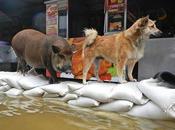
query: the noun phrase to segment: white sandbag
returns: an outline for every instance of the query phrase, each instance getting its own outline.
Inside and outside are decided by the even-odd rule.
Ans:
[[[69,94],[69,93],[65,95],[62,99],[62,101],[66,102],[70,100],[73,100],[78,98],[78,95],[74,94]]]
[[[8,84],[4,81],[3,82],[0,78],[0,86],[3,86]]]
[[[136,104],[144,104],[149,101],[148,100],[148,99],[145,98],[142,93],[138,88],[139,84],[138,82],[127,82],[129,83],[118,84],[114,87],[111,93],[111,94],[110,98],[115,99],[127,100],[132,102]]]
[[[49,93],[45,92],[43,95],[43,98],[58,98],[60,96],[57,94]]]
[[[172,119],[172,117],[170,116],[155,104],[151,101],[149,101],[149,102],[143,105],[135,105],[127,114],[131,116],[142,117],[142,118],[153,119],[157,119],[161,120],[159,119],[163,120]]]
[[[0,80],[2,76],[3,77],[6,76],[10,76],[18,74],[20,73],[16,72],[12,72],[4,71],[0,71]]]
[[[80,96],[88,97],[96,100],[100,102],[104,102],[103,103],[107,102],[111,102],[112,100],[111,98],[110,100],[110,95],[112,91],[113,87],[117,85],[116,84],[114,85],[112,83],[112,85],[109,83],[101,83],[95,82],[91,82],[89,83],[83,87],[78,90],[74,91],[74,93],[79,95]]]
[[[23,78],[25,77],[23,75],[19,73],[15,73],[11,72],[12,73],[4,73],[4,75],[5,76],[1,77],[1,81],[5,82],[11,87],[19,89],[22,89],[19,84],[18,81]]]
[[[107,111],[118,112],[127,112],[133,107],[133,103],[129,101],[123,100],[117,100],[113,101],[109,103],[102,104],[98,107],[96,108],[98,109]]]
[[[10,89],[4,93],[7,94],[9,96],[18,96],[22,94],[23,92],[24,91],[19,89],[13,88]]]
[[[67,94],[68,92],[68,86],[64,84],[58,83],[60,84],[51,84],[43,86],[41,88],[48,93],[57,94],[61,96],[63,96]]]
[[[140,82],[141,86],[140,84],[139,88],[145,96],[146,96],[162,109],[163,111],[167,113],[171,116],[175,118],[175,89],[173,89],[167,88],[159,85],[161,84],[157,82],[157,80],[151,78],[151,79],[144,80]]]
[[[10,86],[6,84],[7,85],[1,86],[0,87],[0,92],[4,92],[8,91],[11,87]]]
[[[24,91],[23,94],[23,95],[28,96],[41,97],[44,95],[45,91],[42,89],[38,87],[36,88],[32,88],[34,89]]]
[[[79,97],[78,99],[74,100],[70,100],[69,99],[68,104],[81,107],[94,107],[99,106],[99,102],[93,99],[85,97]]]
[[[81,88],[84,86],[83,84],[75,82],[66,82],[66,83],[68,87],[70,92],[72,92]]]
[[[19,84],[23,89],[27,90],[40,86],[47,85],[48,84],[48,80],[42,75],[35,76],[33,75],[28,75],[24,76],[24,78],[18,81]]]

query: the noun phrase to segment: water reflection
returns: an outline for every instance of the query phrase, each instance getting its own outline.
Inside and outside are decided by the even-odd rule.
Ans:
[[[24,130],[36,129],[36,124],[38,127],[42,127],[42,130],[52,128],[52,130],[56,129],[61,128],[61,130],[79,130],[77,129],[86,130],[141,130],[175,130],[175,124],[171,121],[156,121],[144,119],[135,118],[124,115],[120,115],[115,113],[98,111],[90,109],[80,108],[66,105],[66,103],[60,102],[58,98],[42,98],[22,97],[7,97],[6,95],[0,94],[0,130],[2,126],[10,121],[19,122],[12,125],[19,125],[18,123],[20,122],[23,123],[26,119],[31,121],[34,126],[30,125]],[[9,129],[7,125],[3,130]]]

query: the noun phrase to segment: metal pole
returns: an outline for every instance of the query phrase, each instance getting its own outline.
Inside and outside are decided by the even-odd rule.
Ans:
[[[125,4],[124,13],[124,30],[126,30],[127,26],[127,0],[125,0]]]
[[[65,28],[67,28],[66,32],[66,36],[67,40],[69,37],[69,9],[67,7],[67,20],[66,18],[67,23],[67,27]]]

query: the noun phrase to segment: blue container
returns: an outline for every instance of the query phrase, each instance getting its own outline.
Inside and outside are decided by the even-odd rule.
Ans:
[[[0,63],[4,63],[5,61],[5,63],[12,62],[16,62],[16,57],[12,48],[11,47],[9,42],[4,41],[0,41]]]

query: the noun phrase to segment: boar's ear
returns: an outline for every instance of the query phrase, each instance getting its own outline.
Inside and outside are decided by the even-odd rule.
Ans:
[[[60,47],[59,49],[57,46],[52,45],[51,48],[52,46],[52,52],[57,53],[61,52],[60,51]]]
[[[76,45],[74,43],[73,45],[72,43],[71,48],[72,53],[73,53],[77,51]]]

